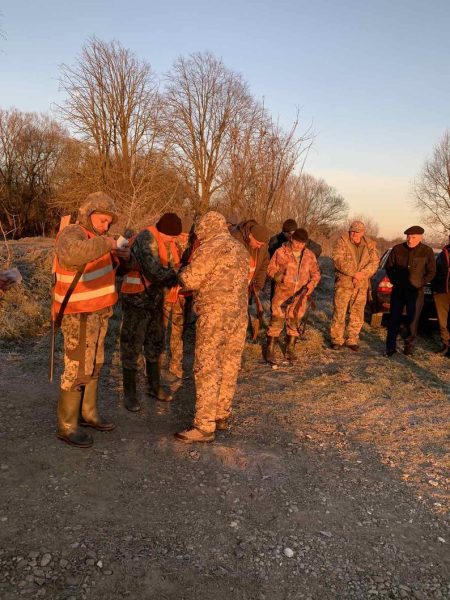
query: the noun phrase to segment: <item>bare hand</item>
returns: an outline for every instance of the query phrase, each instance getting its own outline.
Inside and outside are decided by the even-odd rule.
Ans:
[[[117,248],[116,246],[116,248],[112,250],[115,256],[119,257],[118,258],[127,262],[130,260],[131,255],[131,251],[130,247]]]
[[[364,276],[364,274],[360,272],[356,272],[353,278],[353,282],[355,283],[359,283],[363,280]]]

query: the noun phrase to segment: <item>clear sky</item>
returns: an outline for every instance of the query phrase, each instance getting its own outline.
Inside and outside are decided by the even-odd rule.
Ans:
[[[292,122],[299,107],[304,129],[312,125],[316,138],[305,167],[307,172],[324,178],[346,198],[353,213],[365,213],[379,223],[382,235],[391,236],[401,234],[405,227],[420,221],[412,206],[411,187],[425,160],[450,124],[450,0],[159,0],[3,0],[0,4],[0,28],[5,36],[0,41],[0,108],[14,107],[26,111],[50,111],[53,103],[63,100],[58,87],[59,64],[72,64],[87,39],[94,35],[105,41],[115,39],[150,63],[157,74],[162,76],[178,56],[207,50],[222,58],[227,66],[243,75],[255,97],[262,99],[275,117],[286,127]]]

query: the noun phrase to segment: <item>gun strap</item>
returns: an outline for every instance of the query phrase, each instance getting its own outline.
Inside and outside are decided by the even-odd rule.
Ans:
[[[75,275],[68,289],[62,302],[57,316],[55,320],[55,329],[61,326],[62,321],[64,314],[65,309],[72,294],[84,271],[86,264],[83,264],[78,270]]]

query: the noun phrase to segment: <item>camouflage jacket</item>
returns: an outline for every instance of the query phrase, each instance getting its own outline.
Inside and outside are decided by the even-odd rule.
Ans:
[[[174,268],[167,268],[162,265],[159,257],[158,244],[156,239],[148,229],[143,229],[136,237],[131,247],[131,252],[133,264],[147,280],[151,282],[146,291],[134,294],[122,294],[122,301],[129,305],[133,305],[139,307],[154,307],[156,303],[163,298],[164,292],[164,288],[172,287],[178,283],[178,278]]]
[[[362,238],[364,244],[361,257],[358,265],[357,262],[354,245],[350,240],[348,233],[344,233],[337,241],[334,248],[332,257],[334,262],[336,271],[335,275],[336,279],[336,284],[345,287],[356,287],[367,288],[369,284],[369,280],[378,269],[379,261],[379,255],[374,241],[366,237]],[[353,277],[358,272],[364,273],[364,277],[357,285],[353,281]]]
[[[98,200],[85,202],[80,208],[77,224],[67,225],[57,237],[55,246],[55,250],[59,261],[62,267],[68,270],[76,271],[83,265],[98,258],[111,251],[111,247],[110,243],[105,235],[99,235],[92,226],[90,217],[93,212],[104,210],[107,213],[113,212],[114,208],[107,203]],[[97,236],[88,240],[85,233],[80,225],[84,227]]]
[[[222,319],[224,314],[230,317],[238,317],[247,310],[248,292],[249,255],[242,244],[237,241],[230,235],[223,215],[214,211],[210,211],[201,218],[196,228],[196,233],[200,244],[193,254],[190,264],[181,271],[180,277],[183,287],[194,292],[195,306],[196,310],[200,315],[206,308],[214,310],[214,315],[220,314]]]
[[[306,247],[299,261],[295,257],[292,251],[291,245],[289,242],[282,245],[274,254],[269,264],[267,272],[268,276],[272,278],[278,273],[276,285],[276,292],[284,294],[288,297],[296,292],[306,285],[311,284],[314,289],[319,282],[321,277],[317,260],[314,253]]]

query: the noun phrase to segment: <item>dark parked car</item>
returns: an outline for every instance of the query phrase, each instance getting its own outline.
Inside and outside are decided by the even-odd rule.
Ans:
[[[368,320],[372,326],[376,327],[381,325],[383,315],[390,312],[390,295],[393,287],[386,273],[385,266],[389,255],[392,249],[390,248],[381,256],[379,267],[377,271],[371,279],[371,287],[369,291],[371,296],[367,304]],[[435,307],[432,294],[431,285],[429,284],[425,286],[425,299],[424,306],[421,317],[422,320],[437,319]],[[433,249],[435,257],[442,251],[439,249]]]

